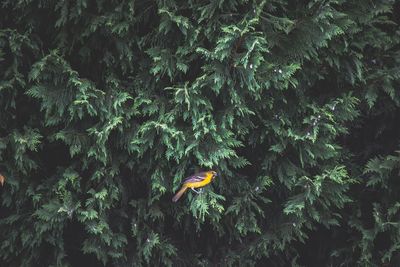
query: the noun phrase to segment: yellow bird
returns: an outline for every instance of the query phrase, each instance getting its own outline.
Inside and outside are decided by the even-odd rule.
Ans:
[[[208,171],[204,172],[201,172],[193,175],[186,178],[185,179],[181,188],[175,195],[172,199],[173,203],[174,202],[178,201],[180,197],[184,194],[187,189],[191,188],[194,192],[198,193],[200,192],[194,189],[196,188],[200,188],[205,186],[211,182],[217,175],[218,174],[214,171]]]

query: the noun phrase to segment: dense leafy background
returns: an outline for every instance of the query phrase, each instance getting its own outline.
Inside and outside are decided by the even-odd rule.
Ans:
[[[400,3],[388,0],[251,1],[241,0],[188,1],[44,0],[3,0],[0,4],[0,171],[7,179],[0,191],[0,266],[254,266],[400,266],[400,156],[399,152],[400,116]],[[177,204],[170,201],[179,186],[182,178],[196,171],[215,169],[220,175],[200,196],[189,192]]]

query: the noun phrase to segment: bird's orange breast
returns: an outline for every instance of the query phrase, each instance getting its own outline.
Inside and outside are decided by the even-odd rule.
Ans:
[[[205,179],[201,181],[197,182],[190,182],[183,184],[186,186],[190,188],[197,188],[202,187],[210,183],[212,179],[213,175],[212,173],[207,173],[207,175]]]

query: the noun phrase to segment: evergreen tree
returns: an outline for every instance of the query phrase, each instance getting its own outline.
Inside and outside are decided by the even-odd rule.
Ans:
[[[0,190],[0,266],[256,266],[400,266],[400,158],[399,154],[400,118],[400,3],[393,0],[362,1],[324,0],[299,1],[265,0],[162,1],[128,0],[15,1],[3,0],[0,5],[0,173],[5,180]],[[198,170],[217,170],[218,176],[200,195],[189,191],[177,204],[170,201],[184,178]]]

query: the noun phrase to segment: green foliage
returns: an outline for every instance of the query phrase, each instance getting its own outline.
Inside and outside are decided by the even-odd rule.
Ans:
[[[394,1],[307,1],[144,1],[140,0],[118,1],[5,1],[1,2],[0,33],[0,172],[7,179],[0,191],[0,265],[11,266],[255,266],[398,266],[400,262],[399,187],[398,176],[400,165],[399,148],[400,86],[400,5]],[[189,191],[176,204],[170,200],[184,178],[198,170],[217,170],[218,177],[199,194]]]

